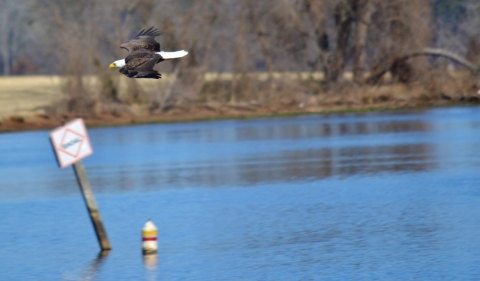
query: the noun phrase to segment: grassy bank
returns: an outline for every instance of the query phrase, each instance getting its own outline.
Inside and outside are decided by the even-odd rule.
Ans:
[[[228,96],[228,92],[219,94],[220,98],[200,99],[185,99],[173,104],[161,111],[152,112],[148,102],[114,105],[123,109],[106,113],[101,110],[94,114],[81,115],[89,126],[110,126],[145,123],[164,122],[183,122],[237,118],[255,118],[277,116],[290,116],[306,114],[338,114],[348,112],[362,113],[376,111],[409,110],[428,107],[460,105],[474,105],[480,102],[476,87],[464,89],[458,86],[445,87],[440,90],[418,85],[390,84],[372,87],[360,87],[352,86],[324,91],[312,91],[322,80],[322,76],[317,74],[310,76],[284,73],[279,74],[284,84],[277,88],[269,100],[262,102],[246,98],[233,102],[221,97]],[[68,98],[63,92],[63,80],[58,76],[23,76],[19,77],[0,77],[0,131],[12,131],[55,128],[63,122],[80,116],[69,112],[55,115],[49,114],[49,110]],[[169,84],[172,80],[172,75],[166,75],[160,80],[135,80],[143,93],[158,92],[158,88]],[[233,77],[225,74],[206,74],[203,78],[206,84],[224,85]],[[127,78],[118,76],[119,97],[127,95],[129,87]],[[92,77],[85,77],[82,83],[89,89],[97,89],[99,81]],[[258,81],[265,81],[264,74],[256,76]],[[285,81],[296,84],[292,87],[284,87]],[[266,94],[258,92],[258,97]],[[345,78],[348,82],[348,72]]]
[[[464,102],[439,102],[419,104],[414,106],[410,105],[391,106],[387,104],[383,105],[376,105],[361,107],[347,107],[338,106],[334,108],[312,108],[300,110],[295,108],[271,109],[273,108],[260,108],[256,110],[246,110],[221,107],[213,111],[203,107],[177,108],[165,114],[149,115],[126,115],[114,117],[110,115],[100,116],[93,118],[84,118],[88,127],[106,127],[161,123],[195,122],[234,119],[249,119],[279,117],[289,117],[305,115],[359,114],[363,114],[375,112],[409,112],[423,110],[437,107],[460,106],[474,106],[478,103]],[[63,122],[76,118],[76,116],[64,116],[61,118],[53,118],[43,115],[37,115],[25,118],[15,115],[0,122],[0,132],[8,132],[52,129],[62,125]]]

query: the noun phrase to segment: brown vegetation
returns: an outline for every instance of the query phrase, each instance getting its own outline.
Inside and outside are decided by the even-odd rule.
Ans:
[[[202,1],[146,0],[80,0],[72,2],[53,0],[30,2],[3,0],[0,15],[0,70],[7,76],[13,74],[58,74],[62,79],[53,98],[27,114],[22,110],[0,112],[1,122],[0,129],[8,129],[9,124],[51,124],[67,118],[83,117],[93,124],[138,122],[159,120],[203,118],[293,112],[311,112],[378,107],[383,108],[477,102],[480,44],[478,32],[480,25],[480,5],[478,1],[416,0],[274,0],[256,1],[208,0]],[[190,54],[183,59],[163,63],[157,68],[164,74],[162,81],[143,81],[127,78],[107,68],[109,63],[126,55],[118,46],[140,30],[150,26],[159,27],[165,34],[158,38],[164,50],[187,49]],[[3,96],[8,96],[8,87],[2,87],[5,78],[0,80],[0,103]],[[28,95],[18,102],[28,104]]]

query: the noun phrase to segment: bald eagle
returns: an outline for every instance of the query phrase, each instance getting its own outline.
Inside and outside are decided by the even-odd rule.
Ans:
[[[125,59],[117,60],[109,65],[110,68],[120,68],[119,72],[130,78],[150,78],[157,79],[161,78],[161,74],[153,69],[154,66],[164,60],[179,58],[183,57],[189,53],[183,50],[172,52],[168,52],[160,51],[160,45],[154,38],[162,34],[157,30],[152,27],[147,30],[144,29],[133,38],[127,42],[120,45],[120,48],[125,49],[129,52]]]

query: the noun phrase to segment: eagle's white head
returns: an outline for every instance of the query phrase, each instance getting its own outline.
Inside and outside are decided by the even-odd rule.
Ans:
[[[124,66],[125,66],[126,62],[125,64],[125,59],[120,59],[122,60],[118,60],[110,64],[109,67],[111,69],[116,68],[120,68]]]

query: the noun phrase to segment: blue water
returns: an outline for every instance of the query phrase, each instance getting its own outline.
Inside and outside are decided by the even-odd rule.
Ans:
[[[478,107],[463,107],[390,114],[382,113],[223,121],[88,129],[94,153],[84,161],[113,250],[102,256],[72,169],[58,169],[48,138],[48,131],[0,134],[0,280],[480,280],[480,164],[480,116]],[[159,251],[156,261],[145,260],[141,254],[141,228],[150,217],[159,229]]]

